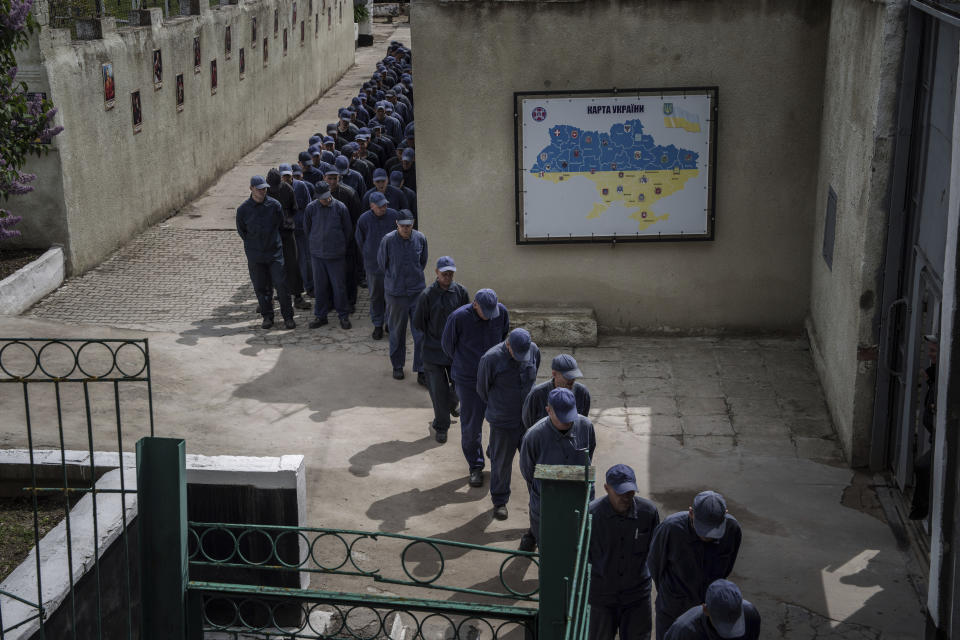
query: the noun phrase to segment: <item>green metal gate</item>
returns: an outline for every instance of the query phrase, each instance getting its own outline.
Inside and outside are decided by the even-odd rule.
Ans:
[[[587,637],[589,568],[587,554],[591,523],[587,511],[592,483],[592,467],[537,467],[542,490],[543,537],[539,554],[459,542],[389,533],[323,528],[187,521],[186,444],[184,440],[155,437],[147,340],[6,340],[0,343],[0,391],[17,390],[30,473],[27,491],[34,501],[35,587],[32,596],[0,590],[0,638],[29,637],[184,639],[219,638],[390,639],[394,640],[579,639]],[[36,516],[38,496],[51,492],[82,495],[92,503],[94,540],[99,540],[96,500],[118,500],[121,516],[110,580],[102,585],[100,553],[94,553],[88,571],[75,576],[69,502],[64,510],[69,571],[68,596],[59,602],[45,591],[41,537]],[[449,579],[446,570],[451,552],[475,562],[491,561],[500,571],[481,587],[464,587]],[[271,573],[323,579],[346,579],[361,586],[348,591],[313,588],[303,579],[300,588],[265,586],[260,577]],[[395,545],[399,551],[396,573],[362,560],[373,545]],[[506,578],[516,563],[534,563],[540,578],[532,589],[519,589]],[[68,471],[73,446],[82,439],[89,459],[88,481],[77,483]],[[76,605],[78,586],[84,580],[94,591],[96,609],[85,618]],[[106,455],[113,455],[119,469],[117,486],[103,486]],[[427,576],[411,571],[407,563],[426,554],[435,570]],[[363,584],[400,589],[404,595],[363,592]],[[135,464],[129,451],[131,423],[139,428]],[[222,581],[190,579],[210,571],[229,578]],[[0,409],[7,414],[14,402],[8,393],[0,397]],[[72,385],[80,390],[78,398],[65,402],[64,391]],[[128,523],[128,507],[136,509],[136,522]],[[59,616],[61,633],[47,629]],[[50,482],[52,468],[57,468],[56,482]],[[339,555],[319,551],[338,548]],[[428,593],[426,599],[409,594]]]

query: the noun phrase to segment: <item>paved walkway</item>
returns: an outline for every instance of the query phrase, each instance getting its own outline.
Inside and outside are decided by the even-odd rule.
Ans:
[[[298,312],[296,331],[261,331],[239,241],[233,227],[234,208],[246,195],[249,175],[294,158],[308,136],[325,125],[368,74],[389,39],[409,40],[409,30],[378,25],[376,46],[359,52],[356,67],[323,99],[248,156],[199,199],[167,221],[148,230],[98,268],[69,282],[22,318],[0,318],[0,335],[67,337],[149,337],[157,434],[185,438],[190,453],[253,455],[304,454],[307,460],[308,518],[311,525],[400,532],[513,547],[528,524],[523,480],[515,470],[509,520],[493,521],[487,488],[469,488],[455,424],[448,445],[434,443],[428,427],[432,414],[426,392],[411,379],[392,381],[384,343],[369,339],[370,322],[358,312],[354,331],[306,329],[309,312]],[[730,510],[744,525],[744,543],[733,577],[764,615],[763,639],[911,639],[919,637],[922,621],[913,568],[884,521],[868,478],[848,469],[839,450],[805,340],[733,338],[603,338],[599,347],[573,349],[593,395],[598,444],[595,466],[601,471],[620,461],[636,468],[641,493],[656,501],[663,515],[686,508],[697,491],[712,487],[727,495]],[[16,385],[0,385],[0,446],[22,447],[25,439]],[[482,587],[493,575],[466,557],[452,557],[446,571],[468,586]],[[52,446],[58,441],[50,406],[41,402],[33,414],[37,446]],[[94,407],[94,433],[109,449],[117,436],[109,402]],[[131,445],[145,428],[145,413],[133,410],[125,419]],[[317,576],[313,585],[387,592],[368,582],[365,587]],[[86,431],[81,423],[67,435],[67,447],[87,448]],[[549,361],[563,346],[543,346],[544,363]],[[471,292],[483,285],[463,275]],[[64,398],[66,411],[77,407],[76,399]],[[390,559],[371,552],[371,561],[387,563]],[[418,575],[429,575],[430,563],[421,563]],[[533,570],[519,576],[529,584]]]

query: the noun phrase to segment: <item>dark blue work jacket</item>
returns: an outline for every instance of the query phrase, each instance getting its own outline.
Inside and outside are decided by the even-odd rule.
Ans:
[[[546,409],[549,392],[556,388],[552,378],[532,388],[525,398],[522,411],[522,426],[527,429],[547,415]],[[575,397],[577,412],[581,415],[589,415],[591,404],[591,397],[587,388],[579,382],[575,382],[572,390]]]
[[[577,419],[565,433],[557,429],[549,416],[536,423],[523,436],[519,458],[519,465],[521,473],[528,484],[530,496],[529,507],[531,512],[538,517],[540,512],[540,483],[534,477],[536,464],[559,465],[582,465],[591,460],[596,447],[596,439],[593,423],[586,417],[580,414]],[[538,532],[533,533],[539,537]]]
[[[283,222],[282,208],[279,202],[267,195],[262,203],[257,203],[250,197],[237,208],[236,223],[238,233],[243,240],[245,253],[248,260],[252,262],[271,262],[275,260],[282,260],[282,244],[280,232]]]
[[[505,339],[509,329],[509,314],[503,303],[498,303],[499,316],[491,320],[482,320],[469,303],[451,313],[445,325],[441,340],[443,351],[452,359],[451,374],[458,385],[475,387],[480,358],[493,346]]]
[[[401,237],[396,229],[383,237],[380,243],[377,258],[378,266],[384,274],[384,292],[395,297],[419,295],[425,288],[424,270],[428,259],[428,249],[426,237],[418,230],[412,230],[409,240]]]
[[[664,636],[665,640],[724,640],[716,631],[705,614],[702,607],[698,605],[690,608],[673,623]],[[745,633],[731,640],[759,640],[760,636],[761,617],[755,606],[747,600],[742,601],[744,611]]]
[[[305,213],[304,226],[305,232],[309,239],[310,251],[312,256],[323,259],[336,259],[345,257],[352,230],[351,220],[346,205],[333,198],[330,205],[324,207],[319,200],[315,200],[308,205]]]
[[[295,179],[293,181],[293,187],[298,209],[294,216],[295,231],[303,232],[304,228],[303,223],[305,209],[314,198],[314,186],[307,181]]]
[[[590,502],[589,512],[593,517],[589,556],[591,567],[590,603],[599,606],[629,605],[648,597],[650,592],[650,575],[646,565],[646,561],[653,532],[661,521],[655,504],[646,499],[635,496],[629,511],[622,515],[613,509],[608,496]]]
[[[476,389],[479,396],[487,405],[485,416],[491,428],[522,429],[521,415],[524,400],[535,382],[541,359],[540,351],[536,344],[531,342],[528,358],[522,362],[515,359],[508,350],[505,342],[501,342],[490,349],[481,357],[478,368]]]
[[[352,188],[357,194],[364,194],[369,190],[362,175],[354,169],[348,169],[348,172],[341,175],[341,181]]]
[[[412,322],[413,327],[423,332],[422,349],[422,360],[426,363],[450,367],[451,359],[443,350],[441,339],[447,319],[454,310],[468,303],[470,299],[466,288],[454,281],[446,291],[435,281],[421,293],[416,306]]]
[[[679,616],[689,608],[704,602],[707,588],[713,581],[729,576],[736,560],[742,537],[740,525],[733,516],[727,514],[724,536],[717,541],[705,542],[701,540],[691,524],[688,512],[677,512],[665,518],[654,534],[647,563],[658,592],[656,604],[657,610],[665,612],[672,616]]]
[[[388,207],[384,216],[378,216],[371,210],[364,212],[360,217],[356,225],[355,239],[361,253],[366,273],[377,274],[382,273],[377,260],[381,239],[389,233],[397,229],[396,222],[399,218],[399,213],[395,210]]]

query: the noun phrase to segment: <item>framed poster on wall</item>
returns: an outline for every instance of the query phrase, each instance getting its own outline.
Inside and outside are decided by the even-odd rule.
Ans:
[[[609,90],[562,92],[519,92],[514,94],[515,134],[516,224],[518,244],[593,242],[713,240],[715,227],[715,173],[718,87]]]

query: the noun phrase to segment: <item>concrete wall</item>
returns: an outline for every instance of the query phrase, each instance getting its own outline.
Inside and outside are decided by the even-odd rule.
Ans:
[[[893,146],[896,122],[896,103],[903,46],[905,0],[834,0],[831,14],[821,136],[820,168],[813,203],[815,207],[810,318],[808,328],[815,360],[836,428],[850,461],[855,467],[867,463],[876,375],[877,317],[879,306]],[[837,193],[836,236],[831,271],[822,257],[825,209],[830,186]]]
[[[291,25],[292,0],[241,0],[239,5],[210,9],[201,1],[201,14],[163,21],[155,9],[153,26],[110,29],[110,21],[104,21],[106,31],[100,40],[70,42],[67,30],[41,28],[35,48],[24,55],[31,76],[30,91],[46,91],[60,111],[57,120],[66,130],[55,139],[54,153],[26,167],[49,181],[59,171],[62,193],[59,203],[56,188],[15,200],[15,207],[32,219],[21,227],[32,243],[43,228],[49,228],[49,240],[66,244],[69,270],[75,274],[90,268],[143,228],[170,215],[200,193],[219,175],[320,96],[354,63],[353,7],[344,0],[313,0],[313,14],[309,13],[309,0],[298,0],[297,26]],[[116,86],[116,107],[105,112],[100,68],[103,62],[113,63]],[[140,89],[144,127],[138,135],[132,131],[131,92]],[[152,81],[152,50],[163,50],[163,87],[155,91]],[[176,111],[175,76],[184,73],[185,107],[181,113]],[[328,28],[326,15],[321,16],[319,34],[314,37],[314,19],[325,4],[332,9],[332,26]],[[201,37],[201,72],[193,72],[193,38]],[[211,96],[210,60],[218,60],[218,91]],[[224,59],[225,26],[232,28],[232,56]],[[245,48],[246,63],[245,80],[238,78],[239,48]],[[280,29],[277,38],[273,34],[273,7],[280,7]],[[259,42],[251,48],[251,19],[256,17]],[[299,21],[307,20],[305,44],[299,44]],[[288,56],[282,53],[282,31],[289,28]],[[269,64],[263,64],[263,37],[269,37]],[[41,23],[46,22],[46,7],[37,9]]]
[[[419,0],[411,4],[411,27],[417,67],[418,216],[434,255],[455,255],[462,280],[472,289],[494,287],[508,305],[565,303],[594,307],[602,329],[670,331],[723,330],[802,330],[810,295],[809,248],[812,240],[825,53],[830,5],[822,0],[763,1],[759,0],[575,0],[567,2]],[[591,245],[516,246],[513,91],[719,85],[719,118],[716,241],[706,242]]]

